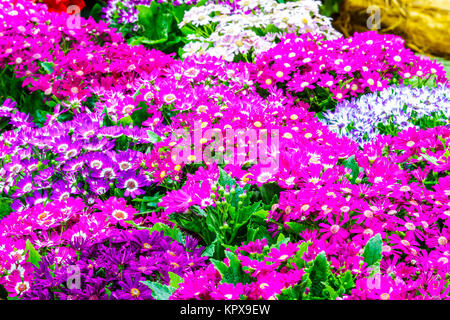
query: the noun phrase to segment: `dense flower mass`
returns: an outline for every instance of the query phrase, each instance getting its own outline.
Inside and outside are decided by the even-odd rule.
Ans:
[[[329,25],[309,17],[300,25],[293,17],[306,6],[316,14],[318,4],[313,1],[289,1],[285,5],[273,1],[210,2],[110,2],[105,12],[110,22],[80,18],[80,28],[69,28],[66,13],[52,12],[51,7],[26,0],[0,0],[0,299],[89,300],[447,299],[450,246],[450,86],[439,63],[418,57],[405,47],[400,36],[378,35],[375,31],[342,38]],[[110,26],[144,19],[150,10],[172,8],[183,26],[215,26],[214,41],[227,42],[228,36],[218,31],[226,25],[245,28],[256,23],[284,30],[277,38],[258,34],[260,42],[252,44],[254,59],[234,59],[237,50],[226,56],[207,51],[178,58],[154,49],[150,40],[132,43]]]
[[[353,37],[328,40],[317,34],[306,34],[298,37],[294,34],[288,35],[276,46],[257,57],[254,79],[263,89],[279,88],[305,99],[309,99],[311,105],[322,110],[330,105],[330,100],[340,102],[351,97],[357,97],[365,93],[380,91],[384,89],[390,84],[397,84],[413,78],[427,79],[434,77],[437,83],[448,83],[442,64],[416,56],[411,50],[404,48],[404,40],[397,36],[389,35],[380,35],[372,31],[354,35]]]

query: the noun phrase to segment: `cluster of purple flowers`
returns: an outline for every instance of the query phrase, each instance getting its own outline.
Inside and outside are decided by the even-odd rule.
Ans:
[[[71,242],[72,246],[78,253],[73,250],[67,250],[65,257],[61,257],[62,248],[51,250],[42,260],[37,268],[33,270],[34,276],[30,281],[31,289],[24,294],[23,299],[95,300],[118,299],[134,300],[153,299],[151,290],[143,281],[157,281],[167,285],[170,281],[170,272],[182,276],[187,272],[192,272],[205,265],[206,257],[201,257],[202,249],[197,246],[197,241],[190,238],[183,239],[185,243],[180,243],[158,231],[151,232],[147,229],[126,231],[115,228],[110,235],[100,241],[88,238],[80,232],[72,237]]]

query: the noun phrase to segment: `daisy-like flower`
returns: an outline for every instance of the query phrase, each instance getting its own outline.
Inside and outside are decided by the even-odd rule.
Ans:
[[[127,206],[125,199],[121,198],[112,197],[103,203],[99,199],[94,208],[101,210],[101,214],[105,220],[110,221],[114,223],[118,223],[123,226],[125,226],[125,220],[131,220],[132,218],[137,212],[132,206]]]
[[[33,181],[31,177],[25,177],[25,178],[19,181],[16,186],[18,187],[18,188],[14,194],[14,197],[19,197],[25,194],[32,192],[35,187],[34,186]]]
[[[5,288],[9,293],[11,297],[21,296],[26,292],[30,290],[30,281],[28,273],[26,271],[22,276],[20,271],[16,269],[7,277],[6,281]]]
[[[129,196],[135,198],[139,195],[146,193],[140,188],[142,188],[149,185],[149,183],[145,176],[129,171],[122,176],[118,178],[118,182],[117,187],[121,189],[126,189],[124,194],[127,198]]]
[[[336,215],[334,221],[330,215],[327,220],[328,224],[322,223],[318,225],[322,228],[318,231],[323,233],[322,240],[330,239],[338,242],[346,239],[349,235],[349,233],[344,226],[345,223],[348,222],[349,218],[347,213],[344,213],[344,216],[341,222],[341,214]]]
[[[122,281],[117,282],[121,287],[121,291],[114,291],[114,298],[121,300],[154,300],[151,293],[152,293],[148,286],[147,286],[141,282],[146,280],[145,278],[141,278],[139,274],[133,277],[129,272],[125,272]]]

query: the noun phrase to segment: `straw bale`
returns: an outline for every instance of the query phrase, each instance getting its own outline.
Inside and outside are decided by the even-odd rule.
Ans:
[[[400,35],[405,41],[406,45],[415,51],[426,55],[443,57],[450,60],[450,0],[343,0],[340,6],[339,16],[334,23],[335,27],[347,37],[353,34],[355,31],[359,32],[368,31],[372,23],[372,30],[376,30],[380,33],[390,33]],[[376,24],[374,10],[378,7],[379,9],[380,24]]]

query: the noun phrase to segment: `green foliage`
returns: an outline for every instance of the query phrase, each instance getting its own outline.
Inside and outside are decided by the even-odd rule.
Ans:
[[[147,281],[141,281],[142,283],[146,285],[151,289],[152,293],[152,297],[157,300],[169,300],[170,296],[175,292],[176,288],[169,285],[169,286],[161,284],[162,283]]]
[[[168,272],[170,280],[169,285],[170,286],[176,289],[178,289],[180,284],[184,282],[184,279],[178,275],[172,272]]]
[[[8,215],[12,212],[11,205],[11,199],[7,198],[4,198],[0,197],[0,219]]]
[[[370,239],[369,240],[366,245],[362,256],[364,257],[364,262],[366,262],[368,266],[372,266],[378,264],[382,257],[381,253],[382,249],[382,240],[380,234],[376,234],[375,236]]]
[[[27,254],[28,252],[28,257],[27,261],[33,264],[34,266],[39,267],[39,263],[41,260],[41,256],[37,250],[35,249],[30,241],[31,240],[27,240],[24,254]]]
[[[44,95],[42,91],[38,90],[30,93],[27,88],[22,87],[22,85],[24,78],[15,78],[13,66],[8,66],[0,71],[0,103],[9,98],[17,102],[17,107],[20,111],[31,115],[35,124],[41,128],[46,121],[45,115],[49,113],[50,109],[44,102]],[[49,70],[52,66],[49,64],[43,63],[42,68]],[[6,127],[7,123],[3,122],[0,125]]]
[[[163,208],[159,207],[158,208],[158,204],[164,195],[156,191],[151,193],[153,195],[149,196],[144,196],[141,198],[137,198],[132,200],[133,202],[138,203],[139,203],[139,207],[140,214],[147,214],[148,212],[155,211],[155,212],[163,210]]]
[[[163,231],[164,235],[169,237],[178,242],[178,243],[185,244],[185,236],[183,232],[176,226],[171,227],[163,223],[157,223],[153,225],[154,226],[150,229],[150,233],[152,233],[155,231],[159,231],[157,232]]]
[[[326,300],[324,299],[334,300],[345,294],[350,294],[351,290],[355,287],[354,277],[349,269],[348,271],[336,274],[332,272],[332,266],[328,263],[325,252],[322,252],[317,255],[314,261],[308,263],[302,258],[307,250],[310,243],[306,242],[301,244],[296,256],[287,261],[289,266],[294,262],[298,269],[304,269],[306,273],[303,276],[301,281],[293,286],[282,290],[276,297],[280,300]],[[306,288],[309,288],[309,292],[305,294]]]
[[[306,263],[304,259],[303,258],[304,254],[308,251],[308,248],[311,244],[311,242],[304,242],[300,245],[299,249],[294,257],[290,259],[292,263],[293,263],[296,265],[299,270],[306,266]]]
[[[211,261],[217,270],[218,270],[222,277],[222,283],[230,283],[235,285],[238,283],[242,283],[244,284],[254,282],[254,279],[246,273],[243,270],[240,262],[235,254],[229,251],[226,251],[225,254],[229,262],[229,266],[219,260],[211,259]]]
[[[132,32],[126,28],[121,27],[121,31],[127,35],[134,34],[128,39],[128,43],[132,45],[143,45],[168,53],[177,52],[184,44],[187,41],[184,33],[178,28],[178,24],[183,19],[185,11],[190,7],[185,5],[176,6],[166,3],[159,3],[153,0],[150,5],[137,5],[138,15],[138,24],[140,28],[137,32]]]
[[[277,183],[267,183],[259,188],[261,193],[262,199],[264,203],[270,205],[270,206],[275,203],[278,203],[279,196],[282,189],[279,187]]]
[[[341,0],[323,0],[319,10],[320,14],[324,15],[328,17],[332,16],[334,14],[339,12],[339,4],[343,1]]]
[[[359,167],[356,161],[355,162],[355,157],[353,154],[352,156],[345,160],[343,162],[344,167],[348,168],[352,170],[351,177],[349,177],[349,181],[353,184],[357,184],[356,179],[357,179],[360,172],[363,172],[363,169]]]
[[[312,265],[308,271],[309,276],[309,280],[311,281],[310,291],[309,295],[312,297],[323,297],[323,291],[325,288],[329,273],[329,265],[327,261],[325,252],[320,252],[322,253],[318,254]]]

